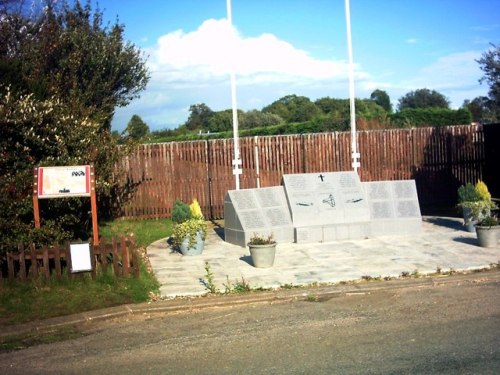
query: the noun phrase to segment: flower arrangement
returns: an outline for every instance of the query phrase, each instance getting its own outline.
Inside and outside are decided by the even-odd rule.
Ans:
[[[459,187],[458,192],[458,207],[471,210],[471,218],[473,221],[477,221],[484,217],[490,216],[491,210],[497,208],[496,204],[492,200],[486,184],[483,181],[479,180],[475,185],[468,183]]]
[[[196,199],[194,199],[190,206],[178,199],[175,203],[172,212],[172,220],[174,223],[172,234],[175,245],[180,245],[188,237],[189,247],[195,246],[197,242],[197,236],[199,232],[203,241],[206,239],[207,226],[200,205]]]
[[[496,216],[490,215],[492,216],[487,216],[480,220],[477,225],[479,226],[486,227],[490,227],[498,226],[500,225],[500,221]]]
[[[249,240],[248,245],[262,245],[275,244],[276,242],[274,239],[272,234],[271,234],[266,237],[260,235],[256,233],[253,233],[253,235]]]

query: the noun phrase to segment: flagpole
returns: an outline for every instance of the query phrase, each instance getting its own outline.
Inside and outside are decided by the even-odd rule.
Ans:
[[[233,174],[235,177],[235,189],[238,190],[240,189],[240,179],[239,177],[242,173],[239,142],[238,123],[237,102],[236,97],[236,93],[235,56],[233,56],[232,63],[230,68],[231,86],[231,94],[233,129],[234,158],[232,161],[233,169]],[[227,10],[227,14],[228,20],[233,38],[232,39],[234,43],[235,37],[234,30],[232,25],[232,21],[231,0],[226,0]]]
[[[351,147],[352,167],[356,173],[360,165],[359,161],[360,155],[357,150],[356,128],[355,107],[354,73],[354,69],[352,47],[351,29],[350,14],[350,5],[349,0],[345,0],[345,13],[346,17],[347,39],[348,48],[349,68],[349,84],[350,106],[351,130]]]

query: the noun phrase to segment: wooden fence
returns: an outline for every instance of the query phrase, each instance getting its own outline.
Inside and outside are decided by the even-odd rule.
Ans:
[[[33,243],[26,247],[20,243],[18,248],[18,252],[9,252],[6,254],[7,274],[7,278],[11,280],[18,279],[23,281],[43,277],[49,278],[52,274],[61,279],[65,273],[70,279],[77,274],[71,272],[71,253],[69,250],[69,244],[61,245],[60,244],[50,247],[44,247],[38,250]],[[94,246],[90,245],[92,270],[90,272],[95,281],[98,268],[105,274],[110,266],[116,276],[124,276],[133,275],[138,278],[140,275],[138,259],[135,242],[127,238],[122,238],[118,240],[113,239],[112,243],[101,242],[100,246]],[[0,277],[3,277],[1,271]]]
[[[415,179],[421,207],[454,205],[456,201],[456,190],[463,182],[474,182],[482,178],[485,161],[483,126],[469,125],[438,128],[424,128],[362,131],[358,132],[358,149],[361,155],[360,180],[365,181]],[[222,139],[142,145],[137,152],[123,160],[122,166],[126,174],[123,184],[128,193],[125,200],[119,203],[122,216],[132,218],[160,218],[169,217],[176,197],[188,202],[194,198],[198,199],[206,217],[214,219],[223,217],[224,196],[228,190],[235,189],[235,180],[232,173],[233,143],[232,139]],[[240,145],[243,173],[240,177],[241,189],[281,185],[282,174],[343,171],[351,169],[350,131],[314,134],[248,137],[240,139]]]

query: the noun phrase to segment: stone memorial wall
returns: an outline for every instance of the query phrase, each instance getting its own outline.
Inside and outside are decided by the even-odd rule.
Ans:
[[[414,180],[401,180],[399,181],[389,181],[367,182],[362,183],[369,201],[370,207],[370,232],[372,236],[388,235],[395,234],[412,234],[421,232],[421,216],[416,187]]]
[[[271,233],[277,242],[293,242],[293,229],[291,217],[284,191],[282,186],[256,189],[249,189],[228,191],[225,198],[224,210],[225,228],[225,241],[241,246],[246,246],[251,236],[256,233],[262,236],[267,236]]]
[[[360,239],[372,236],[400,234],[411,234],[420,232],[422,223],[415,180],[370,182],[360,182],[359,177],[354,171],[283,175],[283,186],[265,188],[228,191],[225,198],[224,212],[225,228],[225,241],[245,247],[251,236],[255,233],[266,236],[272,233],[277,242],[321,242],[350,239]]]
[[[289,175],[283,175],[283,183],[288,200],[295,232],[295,242],[305,242],[330,241],[340,239],[360,238],[368,235],[368,223],[370,219],[369,205],[358,175],[354,172],[330,172],[326,173],[316,173]]]

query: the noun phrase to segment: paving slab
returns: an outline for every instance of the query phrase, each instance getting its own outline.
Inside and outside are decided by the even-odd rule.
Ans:
[[[337,283],[343,281],[357,280],[365,276],[379,277],[398,276],[403,272],[425,274],[435,272],[438,268],[444,271],[454,270],[459,271],[483,268],[500,261],[500,247],[488,248],[479,247],[475,233],[466,232],[459,218],[424,216],[422,226],[422,231],[414,235],[385,236],[355,240],[348,240],[319,243],[282,243],[277,245],[275,265],[271,268],[263,269],[253,267],[248,248],[227,243],[223,239],[223,227],[215,225],[210,228],[203,253],[196,256],[184,256],[173,249],[169,244],[167,237],[148,246],[147,251],[154,272],[161,285],[160,290],[161,297],[170,298],[185,296],[198,296],[207,294],[207,289],[203,283],[207,275],[204,265],[208,262],[217,288],[224,292],[225,285],[245,282],[252,288],[270,289],[293,285],[298,286],[320,283]]]

